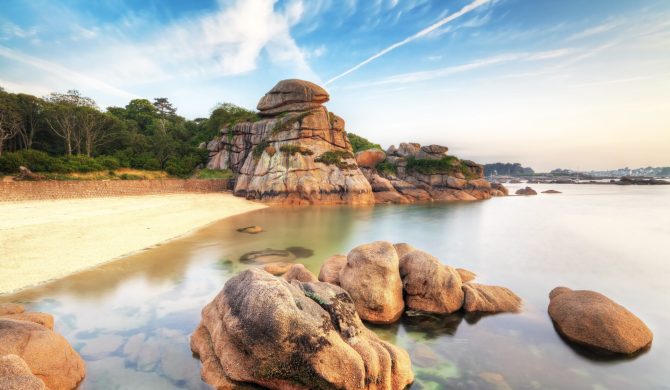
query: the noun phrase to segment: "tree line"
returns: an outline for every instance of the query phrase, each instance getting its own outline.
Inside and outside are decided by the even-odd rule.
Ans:
[[[257,119],[256,113],[229,103],[219,104],[213,109],[209,117],[189,120],[177,115],[177,110],[167,98],[143,99],[133,99],[124,107],[109,107],[102,111],[93,99],[82,95],[76,90],[39,97],[23,93],[10,93],[0,87],[0,173],[16,173],[21,164],[34,171],[59,172],[87,171],[125,167],[149,170],[166,170],[170,175],[189,176],[197,166],[207,163],[207,151],[199,146],[202,142],[207,142],[217,135],[221,126],[241,120]]]

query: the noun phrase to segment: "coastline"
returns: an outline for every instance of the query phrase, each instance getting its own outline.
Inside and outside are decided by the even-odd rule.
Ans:
[[[10,202],[0,203],[0,259],[0,295],[11,293],[56,279],[112,261],[165,242],[181,237],[216,221],[269,206],[237,197],[229,193],[188,194],[175,194]]]

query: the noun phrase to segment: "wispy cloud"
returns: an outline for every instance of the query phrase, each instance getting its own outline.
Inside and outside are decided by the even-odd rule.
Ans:
[[[325,84],[327,85],[355,71],[363,66],[388,53],[397,48],[405,45],[417,39],[427,35],[433,31],[448,23],[489,2],[491,0],[475,0],[475,1],[464,7],[459,11],[444,18],[428,27],[401,41],[397,42],[342,73],[328,80]]]
[[[620,22],[614,21],[610,21],[588,28],[573,34],[566,38],[566,41],[573,41],[586,38],[607,32],[612,30],[620,25]]]

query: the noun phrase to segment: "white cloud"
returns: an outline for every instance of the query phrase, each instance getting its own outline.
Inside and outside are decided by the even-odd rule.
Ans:
[[[582,39],[603,33],[607,32],[615,28],[621,24],[615,21],[609,21],[599,25],[588,28],[579,32],[573,34],[566,38],[566,41],[572,41]]]
[[[344,72],[328,80],[325,84],[327,85],[351,73],[365,65],[393,50],[404,45],[429,34],[444,25],[452,21],[489,2],[491,0],[476,0],[461,9],[459,12],[454,13],[427,27],[413,35],[386,48]]]

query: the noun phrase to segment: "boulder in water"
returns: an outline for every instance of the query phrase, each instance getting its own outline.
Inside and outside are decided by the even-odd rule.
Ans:
[[[537,192],[533,189],[532,188],[527,186],[527,187],[520,189],[519,189],[514,193],[517,195],[526,195],[524,196],[533,195],[537,195]]]
[[[320,281],[329,283],[334,284],[339,286],[339,275],[341,271],[347,263],[347,256],[345,255],[338,254],[330,257],[322,264],[319,274],[318,279]]]
[[[521,304],[521,299],[508,288],[497,286],[491,286],[474,283],[465,283],[463,286],[464,295],[463,310],[466,312],[486,312],[490,313],[511,312],[516,312],[520,310]]]
[[[457,271],[451,267],[441,264],[437,258],[421,250],[415,250],[406,254],[400,259],[399,263],[405,297],[406,306],[410,309],[433,313],[447,314],[455,312],[461,308],[463,301],[463,294],[461,277]]]

